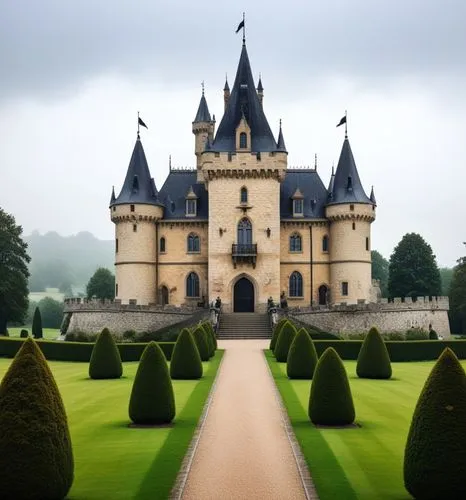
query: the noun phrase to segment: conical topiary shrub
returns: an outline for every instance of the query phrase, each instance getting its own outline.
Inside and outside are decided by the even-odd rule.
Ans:
[[[202,377],[203,372],[203,368],[199,352],[193,337],[189,329],[185,328],[180,332],[172,354],[170,365],[170,375],[172,379],[198,379]]]
[[[1,498],[5,500],[28,499],[64,499],[73,483],[74,469],[73,453],[65,409],[57,386],[51,371],[42,353],[34,341],[30,337],[24,343],[11,364],[0,385],[0,464]]]
[[[169,373],[166,359],[163,352],[158,344],[153,341],[148,344],[143,352],[134,381],[129,404],[129,417],[135,424],[148,425],[152,425],[170,423],[175,416],[175,402],[173,388]]]
[[[271,340],[270,345],[270,350],[274,351],[279,334],[283,326],[288,320],[286,317],[282,317],[277,323],[273,331]]]
[[[98,336],[92,351],[89,366],[89,376],[93,379],[109,379],[120,378],[123,370],[120,353],[113,337],[107,328],[104,328]]]
[[[41,315],[39,307],[36,307],[34,313],[33,317],[32,330],[32,334],[35,339],[42,338],[43,338],[43,334],[42,323]]]
[[[455,499],[466,498],[466,434],[465,430],[466,414],[466,375],[453,351],[447,347],[440,356],[425,383],[414,411],[405,449],[404,464],[404,484],[409,493],[417,499]]]
[[[317,425],[339,426],[353,424],[355,417],[355,411],[350,387],[346,371],[342,361],[334,348],[328,348],[322,355],[317,364],[311,387],[309,403],[309,417],[312,422]]]
[[[204,329],[200,326],[197,326],[193,332],[193,336],[197,346],[202,361],[209,361],[210,357],[209,345],[207,340],[207,336]]]
[[[318,360],[318,358],[315,346],[308,332],[303,328],[301,328],[296,335],[290,347],[287,360],[287,374],[290,379],[312,379]]]
[[[212,337],[215,349],[216,350],[218,349],[217,340],[215,332],[210,321],[206,321],[204,324],[206,330]]]
[[[287,321],[282,327],[278,337],[274,352],[277,362],[286,362],[287,360],[289,350],[294,339],[296,335],[296,329],[291,322]]]
[[[200,325],[204,331],[206,340],[207,342],[209,353],[209,358],[211,358],[215,353],[215,347],[213,339],[205,323],[203,323]]]
[[[371,327],[362,344],[358,357],[356,371],[359,378],[379,379],[388,379],[392,376],[392,371],[390,359],[385,343],[376,327]]]

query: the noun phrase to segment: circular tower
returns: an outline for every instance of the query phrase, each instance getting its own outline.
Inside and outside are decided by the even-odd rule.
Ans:
[[[370,301],[372,284],[371,275],[371,224],[376,218],[376,203],[373,189],[369,198],[366,194],[361,183],[348,139],[345,138],[336,172],[331,181],[329,188],[329,199],[326,209],[326,216],[330,222],[330,243],[329,247],[330,261],[330,299],[332,304],[344,302],[354,304],[361,299]]]
[[[116,286],[115,295],[123,304],[128,304],[130,300],[136,300],[138,304],[145,305],[157,302],[157,245],[156,222],[163,217],[163,206],[158,199],[158,195],[154,181],[151,177],[142,144],[138,134],[124,183],[118,198],[113,191],[110,203],[110,216],[115,225],[115,282]]]

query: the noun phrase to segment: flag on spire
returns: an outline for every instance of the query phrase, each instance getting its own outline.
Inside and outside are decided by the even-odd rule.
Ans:
[[[346,115],[342,117],[340,121],[337,125],[337,127],[338,127],[346,123],[347,122],[347,118]]]
[[[237,34],[244,26],[244,22],[245,24],[244,18],[239,24],[235,32]]]
[[[138,125],[145,127],[147,130],[148,128],[147,126],[142,119],[138,116]]]

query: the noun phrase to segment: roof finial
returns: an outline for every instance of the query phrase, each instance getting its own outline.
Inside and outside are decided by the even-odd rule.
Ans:
[[[243,11],[243,19],[239,24],[237,28],[235,33],[237,33],[241,30],[239,29],[243,29],[243,46],[245,46],[245,14]]]
[[[172,158],[170,153],[169,158],[169,170],[171,173],[172,167]]]
[[[345,110],[345,139],[349,138],[348,137],[347,124],[347,110]]]
[[[280,117],[279,122],[279,127],[281,130],[282,126],[282,120]]]
[[[202,96],[204,96],[205,88],[204,79],[201,83],[202,92]]]
[[[332,175],[331,173],[332,176],[335,175],[334,172],[334,160],[332,163]]]
[[[314,167],[317,172],[317,153],[315,153],[315,163]]]
[[[137,139],[140,139],[140,122],[139,111],[137,112],[138,114],[138,119],[137,134]]]

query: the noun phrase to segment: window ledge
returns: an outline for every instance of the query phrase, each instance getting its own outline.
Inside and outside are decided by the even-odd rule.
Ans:
[[[301,250],[289,250],[289,253],[294,254],[303,254],[303,251]]]
[[[188,251],[185,253],[190,254],[199,254],[202,252],[200,251]]]
[[[287,299],[290,300],[303,300],[304,298],[304,296],[288,296]]]
[[[199,296],[185,296],[185,300],[198,300],[202,298]]]

